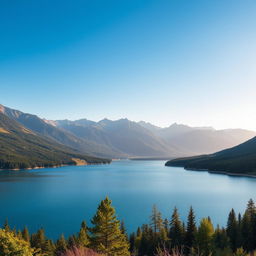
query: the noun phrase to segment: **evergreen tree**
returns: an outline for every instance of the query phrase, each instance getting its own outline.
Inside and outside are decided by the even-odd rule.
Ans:
[[[87,247],[89,244],[89,239],[87,226],[85,221],[83,221],[81,225],[81,226],[80,230],[78,234],[78,238],[77,241],[79,246],[82,247]]]
[[[190,208],[187,220],[187,227],[185,237],[185,249],[186,253],[189,253],[191,249],[194,245],[195,241],[197,228],[196,226],[195,215],[192,207],[190,207]]]
[[[55,254],[55,249],[56,249],[54,244],[52,240],[46,240],[46,241],[43,248],[42,248],[44,253],[48,256],[54,256]]]
[[[93,228],[91,228],[91,239],[93,248],[98,252],[106,255],[107,256],[125,256],[130,255],[129,250],[129,245],[124,234],[122,234],[120,227],[120,223],[117,219],[115,215],[115,209],[112,207],[111,202],[112,201],[107,198],[101,202],[95,215],[92,220]]]
[[[55,253],[57,256],[62,254],[63,253],[67,250],[67,243],[63,234],[62,234],[58,240],[57,240],[55,248]]]
[[[8,219],[6,219],[3,226],[3,229],[5,229],[5,231],[10,232],[11,230],[10,225],[9,227]]]
[[[37,248],[42,248],[40,249],[44,248],[44,246],[46,241],[45,232],[43,228],[39,229],[37,233],[32,235],[31,240],[31,246]]]
[[[242,245],[245,250],[248,251],[249,251],[250,248],[251,230],[250,222],[248,214],[245,213],[243,216],[241,226]]]
[[[151,256],[155,255],[155,250],[154,252],[155,246],[155,235],[153,230],[149,225],[145,225],[145,223],[142,227],[142,233],[138,250],[138,254],[140,255],[144,255]]]
[[[161,214],[158,210],[156,206],[157,205],[153,205],[152,212],[152,214],[150,218],[151,222],[152,223],[150,223],[153,230],[155,234],[160,231],[163,227],[163,221],[161,215]]]
[[[27,227],[25,227],[22,232],[22,237],[26,242],[30,243],[30,235]]]
[[[167,218],[165,218],[163,222],[163,225],[165,230],[168,236],[169,232],[169,222]]]
[[[253,200],[251,198],[248,202],[246,210],[242,219],[242,225],[241,229],[243,240],[243,246],[246,251],[251,252],[255,249],[255,240],[254,238],[256,234],[256,208]]]
[[[139,237],[143,234],[142,233],[141,228],[139,227],[138,226],[136,234],[138,238]]]
[[[136,251],[135,249],[136,252],[139,250],[141,242],[142,236],[142,231],[140,227],[139,226],[136,233],[135,242],[135,247]]]
[[[245,213],[248,214],[249,218],[252,219],[256,212],[256,208],[253,200],[251,199],[250,199],[247,204],[247,208]]]
[[[121,229],[121,233],[124,235],[125,235],[127,242],[129,239],[129,238],[126,230],[124,221],[122,219],[120,229]]]
[[[238,225],[235,212],[233,208],[229,214],[227,225],[227,234],[230,240],[231,248],[233,251],[234,253],[238,247]]]
[[[130,251],[132,254],[133,255],[137,254],[136,253],[136,244],[135,246],[136,242],[135,243],[136,239],[136,236],[134,232],[132,234],[131,232],[129,239],[130,247]]]
[[[214,243],[214,247],[218,249],[221,249],[222,252],[224,249],[228,249],[230,244],[229,242],[229,238],[228,237],[225,229],[223,228],[221,229],[218,225],[213,236]]]
[[[3,256],[31,256],[35,255],[35,250],[31,248],[29,244],[25,241],[22,239],[20,239],[13,234],[13,232],[9,231],[4,230],[6,229],[0,229],[0,255]]]
[[[73,235],[69,237],[68,240],[67,245],[69,249],[71,249],[77,246],[79,246],[78,238],[74,235]]]
[[[200,255],[204,256],[208,256],[211,254],[212,248],[212,241],[214,232],[214,228],[209,218],[203,218],[200,223],[198,230],[196,239],[198,248]]]
[[[176,207],[175,207],[173,212],[170,224],[170,229],[169,236],[171,240],[171,247],[178,247],[182,245],[183,243],[183,235],[184,235],[183,231],[183,227],[179,217],[178,211]]]
[[[240,213],[238,214],[237,227],[237,247],[240,248],[241,248],[243,244],[242,233],[242,218]]]

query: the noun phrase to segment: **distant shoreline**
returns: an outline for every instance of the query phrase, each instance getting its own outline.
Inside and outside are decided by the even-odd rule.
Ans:
[[[38,166],[31,168],[33,167],[29,168],[22,168],[18,169],[20,168],[10,169],[0,169],[0,171],[18,171],[25,170],[23,171],[30,170],[44,169],[49,168],[59,168],[69,166],[81,166],[96,165],[109,164],[112,162],[102,163],[88,163],[88,162],[84,164],[68,164],[60,165],[40,167]]]
[[[231,173],[227,171],[212,171],[207,169],[203,169],[189,168],[181,167],[188,171],[198,171],[198,172],[202,171],[207,172],[211,174],[218,174],[232,176],[239,177],[243,177],[256,178],[256,175],[251,174],[235,173]]]
[[[156,157],[137,157],[137,158],[135,157],[133,158],[129,158],[129,160],[136,161],[141,161],[146,160],[144,161],[148,160],[151,161],[149,160],[153,161],[162,160],[166,161],[171,159],[167,157],[158,157],[160,158]]]

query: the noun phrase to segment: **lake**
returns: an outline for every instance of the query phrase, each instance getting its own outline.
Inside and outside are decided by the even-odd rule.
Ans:
[[[231,208],[241,212],[245,210],[247,202],[250,198],[256,199],[256,178],[234,177],[204,172],[187,171],[182,168],[164,166],[165,161],[135,161],[126,160],[122,161],[114,161],[111,165],[71,166],[24,171],[0,171],[0,220],[2,224],[7,217],[11,227],[22,228],[26,225],[33,232],[39,228],[44,227],[48,236],[55,239],[62,233],[66,236],[79,231],[81,221],[85,219],[89,225],[90,220],[96,211],[98,203],[107,196],[112,200],[120,220],[124,220],[126,227],[129,232],[135,231],[139,225],[149,222],[152,205],[156,204],[164,217],[170,218],[174,206],[178,207],[181,218],[185,221],[190,206],[192,205],[198,219],[210,215],[214,224],[226,225],[227,216]]]

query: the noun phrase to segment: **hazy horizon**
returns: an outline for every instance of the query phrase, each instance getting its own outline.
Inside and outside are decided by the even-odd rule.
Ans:
[[[179,123],[174,121],[166,126],[161,126],[154,123],[150,122],[146,120],[133,120],[126,117],[122,117],[115,119],[111,119],[107,117],[105,117],[101,119],[95,120],[89,119],[86,117],[85,116],[77,119],[71,118],[72,119],[67,118],[61,119],[48,119],[47,117],[43,117],[38,115],[36,115],[40,118],[47,121],[59,121],[66,120],[71,121],[86,120],[95,122],[99,122],[105,120],[116,121],[124,119],[126,119],[130,121],[138,123],[140,122],[144,122],[151,125],[155,126],[159,128],[167,128],[173,125],[182,125],[187,126],[193,128],[204,128],[217,130],[234,129],[242,129],[256,132],[256,128],[255,130],[251,129],[247,129],[242,127],[237,127],[221,128],[219,129],[215,127],[211,126],[199,126],[197,125],[193,126],[189,124],[183,123]],[[17,109],[6,106],[2,104],[5,107],[20,111],[24,113],[31,114],[36,114],[32,112],[25,112],[20,109]],[[0,105],[1,107],[1,102]]]
[[[160,127],[166,127],[175,122],[192,126],[210,126],[217,129],[238,128],[256,130],[256,110],[255,106],[256,84],[256,18],[256,2],[252,0],[244,1],[237,0],[195,1],[165,1],[138,1],[134,0],[124,1],[80,1],[73,2],[56,0],[50,1],[35,1],[29,0],[25,2],[2,2],[0,10],[1,35],[0,46],[0,77],[1,103],[8,107],[31,113],[50,120],[63,119],[74,120],[84,118],[92,120],[127,118],[136,121],[144,120]]]

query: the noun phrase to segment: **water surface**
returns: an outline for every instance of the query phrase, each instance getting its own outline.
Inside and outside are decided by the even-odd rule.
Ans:
[[[225,226],[229,210],[233,208],[237,211],[243,212],[249,198],[256,199],[256,179],[243,177],[233,177],[205,172],[187,171],[182,168],[164,167],[164,161],[128,161],[116,161],[109,165],[87,166],[72,166],[25,171],[0,171],[0,220],[2,224],[8,216],[9,223],[18,229],[27,225],[30,230],[34,232],[41,227],[45,228],[48,236],[54,239],[62,233],[67,236],[78,231],[81,222],[84,218],[89,224],[100,200],[107,196],[111,198],[116,209],[119,219],[123,219],[129,232],[134,231],[140,224],[148,222],[152,207],[155,203],[165,218],[170,218],[174,206],[178,207],[182,219],[186,220],[188,210],[191,205],[195,208],[197,219],[210,215],[215,225],[218,223]]]

